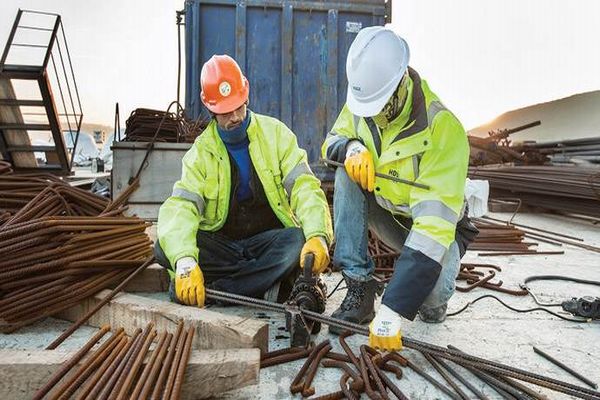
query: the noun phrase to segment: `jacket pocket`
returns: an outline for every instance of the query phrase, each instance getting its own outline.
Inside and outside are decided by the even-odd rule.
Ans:
[[[206,183],[204,193],[204,198],[206,203],[205,208],[204,217],[207,222],[214,222],[217,218],[218,204],[219,190],[219,186],[216,179],[209,179]]]

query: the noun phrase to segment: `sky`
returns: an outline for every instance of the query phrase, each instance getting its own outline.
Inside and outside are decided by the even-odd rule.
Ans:
[[[411,64],[468,129],[489,121],[506,111],[579,93],[600,89],[600,2],[596,0],[451,0],[394,0],[392,28],[407,40],[411,49]],[[165,109],[176,96],[177,58],[177,32],[175,22],[175,11],[183,8],[184,0],[101,0],[91,1],[69,0],[0,0],[0,44],[4,46],[18,8],[49,11],[61,14],[81,95],[85,122],[113,125],[115,102],[120,103],[122,125],[131,111],[138,107]]]

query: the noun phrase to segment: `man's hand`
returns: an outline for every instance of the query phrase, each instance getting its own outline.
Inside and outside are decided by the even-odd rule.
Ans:
[[[322,273],[327,267],[330,261],[328,247],[324,237],[316,236],[309,239],[304,245],[301,252],[300,257],[300,264],[303,269],[304,267],[304,261],[306,253],[312,253],[314,256],[314,261],[312,269],[313,273],[316,274]]]
[[[350,178],[361,186],[363,190],[367,190],[370,192],[374,191],[375,169],[373,159],[371,154],[367,148],[363,144],[358,141],[351,141],[347,147],[345,166],[346,171]]]
[[[176,295],[179,301],[187,305],[196,305],[199,307],[203,307],[205,302],[205,291],[203,274],[197,262],[192,257],[185,257],[177,261],[176,266],[175,289]]]
[[[402,317],[394,311],[382,304],[379,309],[375,318],[370,325],[369,346],[383,350],[402,350],[402,340],[400,328]]]

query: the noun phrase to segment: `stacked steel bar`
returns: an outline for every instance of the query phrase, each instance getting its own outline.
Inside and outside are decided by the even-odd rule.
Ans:
[[[139,218],[121,216],[123,207],[112,207],[108,200],[47,177],[15,177],[0,177],[0,198],[8,208],[0,209],[0,254],[4,255],[0,262],[0,331],[12,332],[21,327],[57,313],[124,279],[144,263],[152,252],[152,243],[145,233],[148,224]]]
[[[124,141],[148,142],[152,140],[162,120],[163,121],[155,141],[176,143],[185,142],[191,143],[203,131],[207,124],[206,120],[200,119],[193,121],[188,121],[184,119],[182,115],[174,113],[157,110],[139,108],[134,110],[126,121],[126,125]]]
[[[517,252],[530,250],[530,248],[539,245],[535,242],[525,242],[525,232],[516,227],[512,226],[493,224],[486,221],[477,220],[473,222],[479,231],[478,235],[472,243],[468,246],[468,250],[479,251],[490,251]]]
[[[469,177],[476,179],[485,179],[489,181],[493,197],[506,196],[519,197],[524,203],[565,213],[582,214],[596,217],[600,217],[600,168],[595,167],[539,166],[488,166],[488,167],[469,168]]]
[[[108,206],[108,200],[81,189],[73,187],[53,175],[10,175],[0,176],[0,213],[8,213],[12,215],[20,212],[27,213],[30,208],[41,203],[49,207],[41,207],[36,215],[74,215],[93,216],[98,215]]]
[[[158,334],[151,322],[144,330],[138,329],[130,338],[125,335],[122,327],[118,329],[93,352],[89,351],[111,328],[104,327],[84,347],[62,366],[34,396],[35,400],[43,399],[47,394],[49,399],[147,399],[176,399],[180,397],[185,371],[189,358],[195,329],[191,327],[185,330],[181,320],[175,334],[164,332]],[[156,338],[157,342],[152,352],[150,348]]]
[[[0,263],[0,330],[10,332],[43,318],[57,313],[122,280],[145,261],[152,254],[152,243],[145,233],[148,224],[139,218],[113,217],[43,217],[36,219],[0,228],[0,253],[4,256]]]
[[[581,139],[569,140],[541,143],[525,143],[519,146],[519,150],[526,153],[537,152],[543,155],[548,156],[553,163],[561,163],[582,164],[591,163],[596,164],[600,163],[600,137],[592,137]]]

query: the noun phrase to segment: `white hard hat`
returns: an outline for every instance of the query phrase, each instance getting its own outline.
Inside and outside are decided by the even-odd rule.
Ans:
[[[410,55],[409,48],[405,40],[389,29],[379,26],[363,28],[357,35],[349,49],[346,64],[346,72],[348,81],[347,104],[353,114],[362,117],[370,117],[378,114],[396,89],[407,69]]]

